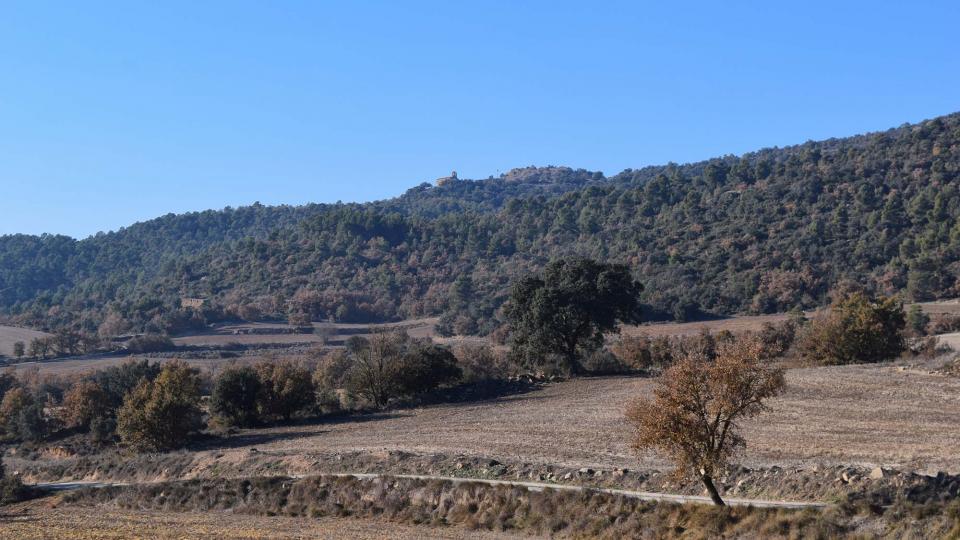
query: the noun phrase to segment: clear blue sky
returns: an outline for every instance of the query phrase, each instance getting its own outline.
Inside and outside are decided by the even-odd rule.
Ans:
[[[94,2],[28,1],[0,4],[0,234],[54,232],[80,237],[168,213],[238,205],[371,200],[393,196],[456,169],[461,177],[484,178],[517,166],[557,164],[615,173],[629,167],[692,160],[886,128],[960,110],[960,2],[936,2],[764,2],[428,2]]]

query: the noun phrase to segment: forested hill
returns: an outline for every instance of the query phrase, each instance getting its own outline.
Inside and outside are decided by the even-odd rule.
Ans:
[[[845,280],[919,300],[956,295],[960,261],[960,115],[956,114],[879,133],[817,142],[694,163],[628,170],[608,179],[597,173],[563,168],[519,169],[495,179],[423,184],[394,199],[374,203],[246,208],[167,217],[77,242],[66,237],[0,237],[0,307],[14,320],[47,328],[68,325],[105,334],[144,329],[177,331],[187,325],[223,317],[361,320],[383,320],[443,313],[446,329],[463,333],[489,331],[497,325],[496,312],[513,280],[557,257],[580,255],[629,264],[646,287],[645,298],[654,310],[685,319],[707,313],[768,312],[819,305],[833,286]],[[178,309],[181,297],[204,297],[210,301],[203,317]]]

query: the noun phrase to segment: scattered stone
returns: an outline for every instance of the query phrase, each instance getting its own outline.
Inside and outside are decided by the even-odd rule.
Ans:
[[[886,472],[882,468],[878,466],[873,469],[870,474],[869,477],[874,480],[878,480],[882,479],[886,476]]]

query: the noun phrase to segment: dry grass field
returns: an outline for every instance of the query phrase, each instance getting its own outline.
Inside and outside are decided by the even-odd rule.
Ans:
[[[426,337],[434,335],[433,329],[439,319],[433,318],[414,319],[391,323],[375,324],[314,323],[314,333],[288,333],[291,327],[282,323],[250,323],[218,325],[207,331],[193,333],[175,338],[174,342],[178,345],[203,346],[214,346],[232,344],[277,344],[322,343],[340,344],[346,339],[355,335],[365,335],[380,328],[389,330],[404,329],[413,337]]]
[[[358,421],[267,429],[250,434],[259,450],[286,453],[397,449],[425,453],[455,453],[575,466],[663,468],[668,464],[652,455],[639,464],[630,449],[622,410],[633,396],[650,393],[654,381],[646,378],[612,377],[574,380],[551,385],[531,393],[470,404],[443,405],[394,412]],[[921,471],[960,472],[960,459],[955,452],[960,445],[960,432],[956,428],[956,418],[960,417],[960,380],[917,370],[885,365],[789,369],[787,376],[788,391],[772,403],[772,412],[744,425],[749,448],[739,461],[747,466],[800,466],[843,464],[878,465]]]
[[[696,335],[704,330],[714,333],[725,330],[735,333],[747,331],[755,331],[759,329],[766,323],[777,323],[787,319],[787,315],[780,314],[772,315],[745,316],[703,321],[680,323],[657,323],[635,326],[627,326],[622,329],[623,334],[629,336],[645,336],[649,337],[662,336]]]
[[[57,497],[7,507],[0,510],[0,538],[32,540],[49,539],[80,540],[103,539],[161,539],[168,540],[201,538],[232,539],[337,539],[346,538],[369,540],[388,538],[402,540],[435,539],[465,539],[488,540],[519,537],[508,533],[478,532],[455,527],[423,527],[372,519],[276,517],[217,512],[165,512],[145,510],[134,511],[105,507],[91,508],[87,506],[57,504]]]
[[[19,341],[24,342],[27,346],[31,340],[49,335],[39,331],[23,328],[7,326],[0,326],[0,355],[11,356],[13,355],[14,344]]]

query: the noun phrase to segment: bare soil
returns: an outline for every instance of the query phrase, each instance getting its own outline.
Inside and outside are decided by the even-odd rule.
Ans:
[[[650,378],[610,377],[574,380],[551,385],[531,393],[475,403],[432,406],[339,423],[266,429],[248,434],[263,441],[250,446],[273,452],[376,450],[396,449],[430,453],[459,453],[574,466],[638,467],[638,462],[629,446],[630,433],[622,418],[625,406],[635,396],[649,394],[655,382]],[[960,472],[960,432],[955,425],[960,413],[960,380],[892,364],[791,369],[787,372],[788,391],[771,403],[771,412],[743,424],[748,447],[739,461],[748,467],[851,464],[934,471]],[[657,456],[646,456],[639,465],[643,468],[663,468],[669,465]]]

